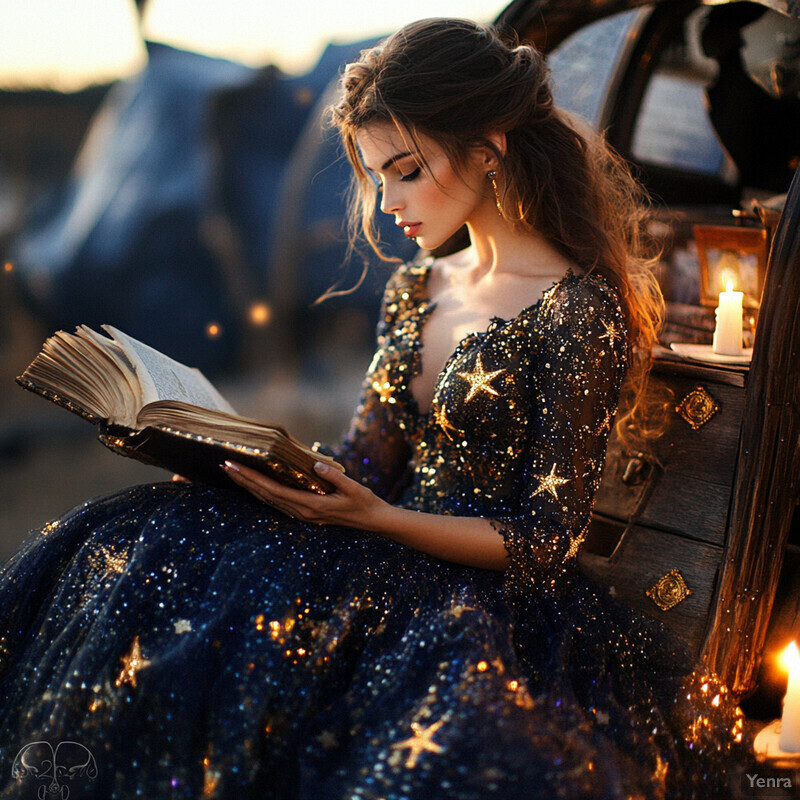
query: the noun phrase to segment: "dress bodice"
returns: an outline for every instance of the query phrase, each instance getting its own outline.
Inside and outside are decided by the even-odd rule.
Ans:
[[[418,264],[399,267],[386,288],[379,327],[378,348],[365,380],[362,401],[341,452],[346,467],[379,493],[411,508],[427,512],[485,517],[502,522],[507,545],[528,551],[522,561],[541,560],[540,544],[551,550],[550,562],[575,556],[588,524],[592,500],[604,461],[606,443],[626,365],[627,347],[624,322],[617,294],[602,277],[570,274],[557,282],[536,302],[508,321],[495,317],[486,330],[464,336],[438,375],[430,411],[422,414],[410,389],[412,380],[422,370],[422,329],[435,306],[427,294],[432,258]]]

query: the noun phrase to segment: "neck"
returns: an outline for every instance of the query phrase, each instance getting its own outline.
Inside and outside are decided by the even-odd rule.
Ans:
[[[492,205],[491,212],[467,223],[471,241],[470,260],[475,270],[484,275],[515,274],[533,277],[556,277],[564,274],[573,264],[543,236],[535,231],[519,231],[499,215]]]

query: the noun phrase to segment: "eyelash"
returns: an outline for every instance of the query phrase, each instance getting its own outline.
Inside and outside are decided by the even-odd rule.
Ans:
[[[422,168],[418,167],[411,172],[405,175],[400,175],[400,181],[405,182],[410,182],[416,179],[420,174]],[[382,193],[383,189],[383,182],[378,180],[377,185],[377,191]]]

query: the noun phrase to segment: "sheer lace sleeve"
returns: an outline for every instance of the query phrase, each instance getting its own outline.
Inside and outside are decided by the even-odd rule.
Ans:
[[[624,320],[615,294],[602,279],[591,278],[581,281],[569,292],[551,292],[544,300],[533,331],[529,386],[531,416],[519,514],[498,519],[493,524],[503,535],[511,562],[504,575],[505,590],[512,595],[526,594],[535,587],[546,591],[559,588],[559,575],[575,559],[589,525],[593,499],[601,474],[610,430],[627,361],[627,344]]]
[[[399,411],[393,395],[395,379],[388,377],[396,373],[397,363],[391,363],[404,354],[389,343],[397,324],[401,306],[396,301],[405,281],[410,280],[405,265],[396,271],[387,285],[383,298],[377,332],[377,348],[362,385],[360,399],[346,434],[338,447],[332,454],[345,468],[348,475],[369,488],[382,499],[391,500],[396,497],[402,479],[406,476],[412,448],[399,419]]]

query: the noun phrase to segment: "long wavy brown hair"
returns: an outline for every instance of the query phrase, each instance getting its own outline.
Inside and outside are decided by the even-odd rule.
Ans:
[[[351,244],[362,235],[379,256],[385,259],[375,227],[376,185],[361,161],[355,136],[368,124],[390,122],[410,138],[425,165],[420,135],[434,139],[445,151],[456,170],[465,165],[471,147],[491,147],[499,159],[498,180],[503,216],[518,229],[541,233],[584,273],[598,272],[618,290],[627,324],[631,355],[618,425],[621,435],[629,429],[644,392],[655,343],[662,319],[663,299],[652,269],[655,259],[646,231],[649,200],[622,159],[595,133],[554,106],[545,58],[533,47],[502,36],[491,26],[460,19],[427,19],[410,24],[375,47],[364,51],[359,60],[346,66],[342,76],[340,100],[330,111],[355,174],[349,219]],[[506,134],[506,154],[499,153],[486,136],[498,130]]]

